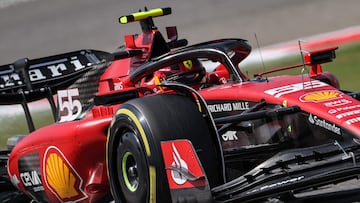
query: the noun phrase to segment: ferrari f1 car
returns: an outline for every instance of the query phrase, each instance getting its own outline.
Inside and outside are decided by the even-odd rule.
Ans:
[[[3,203],[31,199],[37,202],[259,202],[310,202],[327,200],[343,202],[360,200],[359,183],[360,168],[357,164],[360,157],[360,93],[341,90],[334,74],[322,71],[322,64],[334,60],[336,48],[327,48],[303,53],[304,63],[261,73],[250,79],[240,71],[241,63],[251,52],[251,47],[246,40],[234,38],[215,40],[188,46],[186,39],[178,39],[176,27],[167,27],[167,41],[154,24],[153,18],[171,13],[170,7],[143,11],[119,18],[121,23],[140,22],[142,33],[138,35],[125,35],[125,43],[114,53],[92,50],[83,50],[37,59],[18,59],[16,63],[0,66],[0,104],[21,104],[26,116],[30,133],[18,142],[12,149],[1,153],[1,196]],[[36,130],[27,103],[47,98],[54,114],[54,124]],[[295,68],[305,70],[299,75],[265,76],[271,72]]]

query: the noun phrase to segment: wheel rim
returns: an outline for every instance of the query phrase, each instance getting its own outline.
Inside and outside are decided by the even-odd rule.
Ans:
[[[122,172],[124,180],[126,186],[129,191],[134,192],[136,191],[139,185],[139,178],[137,168],[137,164],[135,159],[132,153],[130,152],[126,152],[123,157],[122,160],[121,164],[122,168]]]

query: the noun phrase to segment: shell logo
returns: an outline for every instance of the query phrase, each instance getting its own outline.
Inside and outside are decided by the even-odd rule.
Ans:
[[[44,164],[43,162],[45,178],[44,178],[47,185],[51,192],[58,198],[60,202],[78,202],[88,197],[81,189],[82,183],[83,182],[81,178],[65,158],[58,148],[52,146],[47,149],[44,158]]]
[[[326,90],[328,91],[322,91],[314,92],[303,95],[300,97],[300,101],[305,102],[321,102],[330,100],[340,98],[342,98],[342,93],[338,91]]]

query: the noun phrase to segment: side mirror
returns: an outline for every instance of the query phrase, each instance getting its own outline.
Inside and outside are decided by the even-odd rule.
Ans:
[[[170,27],[166,27],[167,35],[168,39],[172,41],[176,41],[178,38],[178,34],[176,26],[172,26]]]

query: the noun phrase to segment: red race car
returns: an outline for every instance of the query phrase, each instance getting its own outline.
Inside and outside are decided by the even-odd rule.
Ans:
[[[83,50],[37,59],[20,59],[12,64],[0,66],[0,105],[21,104],[26,116],[30,133],[18,141],[12,149],[1,153],[1,188],[0,199],[4,202],[28,201],[43,202],[269,202],[296,202],[333,200],[343,202],[360,200],[359,187],[344,187],[358,185],[360,170],[358,166],[360,143],[360,93],[341,90],[334,74],[322,71],[321,64],[334,60],[336,47],[307,52],[304,56],[304,63],[257,74],[254,79],[250,79],[240,71],[239,65],[251,53],[251,47],[246,40],[236,38],[215,40],[188,46],[186,39],[178,39],[176,27],[167,27],[167,41],[154,24],[153,18],[171,14],[170,7],[143,11],[120,17],[120,23],[140,22],[142,33],[138,35],[125,35],[125,44],[114,53],[92,50]],[[27,103],[45,98],[49,100],[55,123],[36,130]],[[294,76],[262,77],[271,72],[294,68],[305,70],[303,74]]]

